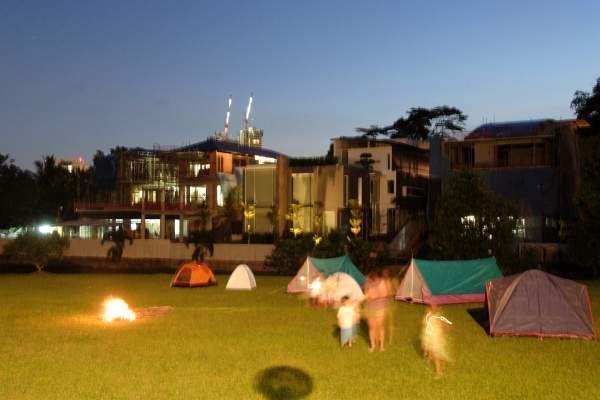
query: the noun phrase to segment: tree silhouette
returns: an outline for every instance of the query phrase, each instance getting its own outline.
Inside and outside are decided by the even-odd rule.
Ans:
[[[436,107],[430,109],[422,107],[412,108],[408,111],[406,117],[402,117],[395,121],[392,125],[381,127],[372,124],[369,128],[356,128],[357,132],[361,133],[366,137],[376,137],[380,135],[384,135],[393,138],[407,138],[423,140],[427,140],[433,136],[439,136],[444,137],[456,135],[464,130],[467,117],[460,109],[444,105]]]
[[[114,243],[109,249],[106,256],[114,262],[119,262],[121,261],[126,241],[130,241],[129,242],[131,246],[133,239],[129,234],[125,233],[123,229],[117,228],[117,229],[106,232],[103,236],[101,243],[103,244],[109,241]]]

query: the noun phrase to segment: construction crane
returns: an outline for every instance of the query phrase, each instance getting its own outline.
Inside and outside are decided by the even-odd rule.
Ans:
[[[230,113],[232,102],[232,95],[230,95],[228,99],[228,109],[226,115],[224,128],[223,135],[223,139],[228,139],[229,131],[229,125]]]
[[[251,93],[245,115],[244,120],[243,129],[246,130],[248,129],[249,125],[249,118],[251,110],[253,99],[253,94]]]

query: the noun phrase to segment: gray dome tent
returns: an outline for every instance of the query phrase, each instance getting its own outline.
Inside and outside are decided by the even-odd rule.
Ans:
[[[486,282],[485,303],[489,315],[490,329],[490,336],[515,336],[595,338],[596,334],[593,322],[592,312],[587,286],[537,270],[530,270],[522,273]]]

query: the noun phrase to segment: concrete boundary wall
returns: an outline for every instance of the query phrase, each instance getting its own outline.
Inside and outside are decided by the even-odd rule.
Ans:
[[[126,242],[123,255],[124,259],[190,260],[195,246],[191,244],[187,247],[182,243],[173,242],[165,239],[136,239],[132,243]],[[270,255],[273,250],[274,246],[270,244],[236,244],[225,243],[214,245],[214,252],[212,256],[206,255],[207,261],[219,261],[241,263],[264,263],[266,256]],[[113,244],[112,242],[101,243],[100,239],[70,239],[70,246],[64,253],[64,257],[97,258],[106,257],[108,251]],[[0,239],[0,252],[4,246],[10,239]]]

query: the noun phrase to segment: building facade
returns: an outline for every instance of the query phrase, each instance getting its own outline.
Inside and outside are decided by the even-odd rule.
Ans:
[[[227,196],[233,191],[242,189],[245,177],[245,169],[255,166],[271,166],[275,172],[278,161],[287,159],[284,155],[263,148],[241,145],[235,142],[210,139],[190,145],[167,150],[130,149],[120,153],[114,163],[112,194],[109,202],[77,204],[76,211],[80,217],[92,220],[106,219],[131,231],[136,238],[164,238],[181,241],[191,230],[204,229],[218,229],[225,214]],[[110,171],[99,173],[102,176],[110,175]]]
[[[429,175],[429,145],[425,142],[416,142],[403,139],[392,139],[378,140],[359,137],[341,137],[333,139],[334,154],[342,165],[363,169],[366,173],[365,178],[359,178],[357,199],[363,207],[368,218],[369,233],[383,235],[392,235],[400,231],[404,225],[417,218],[424,217],[426,211]]]
[[[442,151],[444,168],[448,171],[470,168],[479,171],[492,190],[499,196],[513,200],[520,212],[518,235],[526,242],[546,242],[555,243],[559,241],[563,222],[573,218],[575,214],[572,199],[580,181],[579,172],[578,130],[587,126],[584,120],[557,120],[546,119],[540,120],[485,124],[474,130],[461,141],[447,141],[443,144]],[[442,178],[447,177],[447,171]]]

